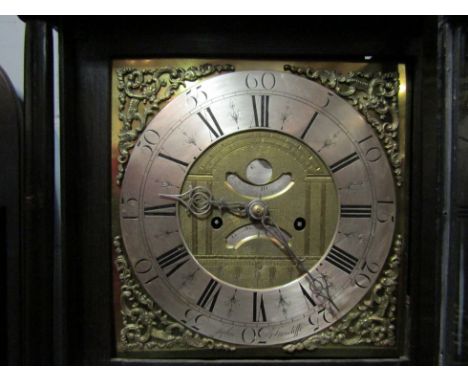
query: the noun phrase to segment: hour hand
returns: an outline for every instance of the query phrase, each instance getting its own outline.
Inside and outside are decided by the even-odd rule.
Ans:
[[[160,197],[178,201],[187,209],[187,211],[197,217],[203,218],[209,214],[214,209],[218,209],[222,212],[228,212],[239,217],[247,217],[247,203],[233,202],[227,202],[222,199],[214,199],[210,190],[202,186],[197,186],[189,189],[189,190],[181,194],[159,194]]]

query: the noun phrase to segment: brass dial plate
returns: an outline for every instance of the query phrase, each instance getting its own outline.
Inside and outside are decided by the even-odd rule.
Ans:
[[[182,192],[198,186],[209,188],[214,196],[222,196],[226,202],[245,202],[256,199],[265,201],[276,223],[290,239],[289,243],[292,249],[300,254],[306,268],[311,269],[327,250],[335,234],[339,210],[337,192],[329,169],[316,153],[299,139],[277,131],[249,129],[235,133],[217,141],[200,155],[187,172]],[[179,205],[178,213],[181,234],[188,249],[201,265],[216,278],[236,286],[257,289],[276,287],[297,279],[302,273],[279,247],[265,233],[261,223],[242,218],[216,209],[201,219],[194,218],[183,205]]]
[[[121,193],[121,221],[122,235],[130,262],[143,287],[168,314],[193,330],[223,341],[246,345],[269,345],[295,341],[318,332],[333,324],[359,302],[375,281],[389,252],[395,226],[396,202],[392,173],[386,156],[374,131],[350,105],[323,87],[299,77],[285,73],[253,71],[228,74],[209,80],[179,96],[157,115],[142,134],[128,163]],[[236,286],[213,277],[185,247],[174,208],[160,197],[161,193],[179,193],[192,162],[218,139],[251,128],[280,131],[301,140],[318,154],[330,171],[338,194],[340,213],[333,242],[310,272],[314,278],[326,284],[336,309],[331,311],[329,304],[317,298],[307,286],[307,274],[285,284],[267,289],[255,289]],[[264,179],[253,177],[258,183]]]

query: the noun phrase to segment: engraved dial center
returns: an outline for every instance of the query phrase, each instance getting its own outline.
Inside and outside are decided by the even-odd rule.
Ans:
[[[240,132],[224,137],[205,150],[195,161],[188,171],[182,187],[182,193],[199,186],[209,190],[213,198],[227,204],[237,203],[246,204],[247,217],[235,216],[222,208],[213,209],[206,217],[196,218],[187,213],[184,206],[179,206],[178,217],[182,235],[187,246],[199,263],[209,272],[221,280],[237,286],[251,288],[270,288],[291,282],[304,274],[279,247],[276,239],[266,232],[264,225],[265,218],[270,217],[282,232],[292,250],[303,258],[306,269],[311,269],[324,254],[334,236],[338,219],[339,206],[336,188],[330,172],[319,156],[303,142],[296,138],[284,133],[257,129]]]

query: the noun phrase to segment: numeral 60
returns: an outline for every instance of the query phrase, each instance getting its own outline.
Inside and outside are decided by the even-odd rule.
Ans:
[[[247,88],[252,90],[260,88],[261,89],[270,90],[274,88],[276,84],[276,79],[274,74],[270,72],[266,72],[262,74],[255,75],[251,73],[247,74],[245,82]]]

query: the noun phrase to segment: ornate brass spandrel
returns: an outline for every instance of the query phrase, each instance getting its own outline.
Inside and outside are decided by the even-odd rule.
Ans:
[[[184,350],[188,348],[197,349],[215,349],[229,351],[236,350],[234,346],[207,338],[191,331],[165,314],[157,305],[143,290],[132,273],[127,260],[120,236],[116,236],[113,241],[116,257],[115,262],[121,283],[120,301],[123,324],[120,334],[120,340],[124,351],[138,351],[163,349]]]
[[[305,350],[310,351],[314,350],[321,346],[332,345],[356,345],[363,344],[384,347],[395,346],[396,340],[397,298],[398,279],[403,245],[403,237],[400,233],[395,238],[392,251],[387,260],[386,266],[379,278],[366,297],[343,318],[337,323],[324,331],[298,342],[285,345],[282,349],[288,352],[293,352]]]
[[[341,74],[335,71],[325,70],[316,70],[310,67],[301,67],[289,65],[285,65],[283,70],[302,76],[327,87],[346,100],[362,114],[370,125],[376,130],[392,166],[397,186],[402,187],[403,180],[401,154],[398,139],[399,123],[400,119],[398,105],[399,77],[398,72],[350,72],[346,74]]]
[[[117,69],[116,73],[118,81],[119,119],[122,123],[119,138],[118,148],[119,152],[118,161],[118,173],[115,181],[120,185],[124,175],[126,165],[130,156],[130,152],[134,146],[139,136],[150,120],[160,109],[163,103],[167,101],[181,88],[186,86],[186,82],[192,82],[216,73],[235,71],[234,66],[230,64],[214,65],[208,63],[198,66],[192,66],[188,68],[168,67],[141,69],[126,67]]]

